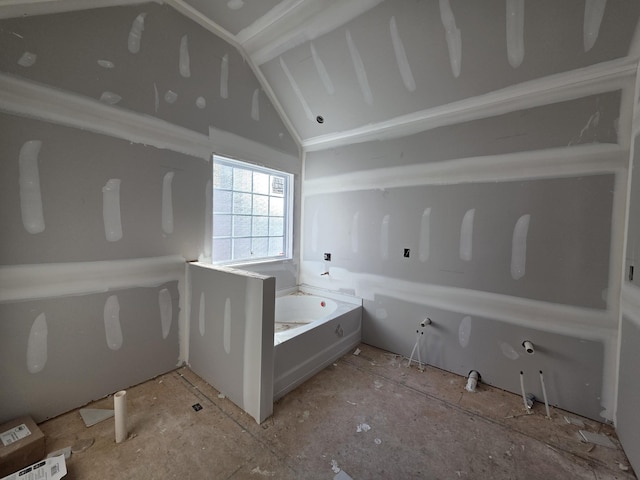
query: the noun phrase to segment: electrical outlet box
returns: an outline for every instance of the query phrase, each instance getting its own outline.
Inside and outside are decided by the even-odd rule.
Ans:
[[[404,258],[409,258],[410,256],[410,250],[409,248],[405,248],[403,254]]]
[[[331,261],[331,253],[324,253],[324,261]]]

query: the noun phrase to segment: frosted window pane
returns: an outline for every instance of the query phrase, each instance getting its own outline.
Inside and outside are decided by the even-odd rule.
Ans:
[[[271,195],[283,196],[284,194],[284,188],[285,180],[283,177],[277,176],[271,176]]]
[[[252,171],[243,169],[236,168],[234,169],[233,188],[234,190],[239,191],[250,192],[252,189]]]
[[[261,194],[269,194],[269,175],[264,173],[254,172],[253,175],[253,192]]]
[[[251,194],[234,192],[233,195],[233,214],[251,214]]]
[[[254,238],[252,241],[252,246],[253,256],[256,258],[260,258],[268,256],[268,238]]]
[[[284,236],[284,222],[282,217],[271,217],[269,220],[269,236]]]
[[[269,197],[261,195],[253,195],[253,215],[269,215]]]
[[[214,200],[213,209],[214,213],[231,213],[231,205],[232,193],[226,191],[214,190]]]
[[[251,238],[244,238],[240,239],[233,239],[233,259],[247,259],[251,257]]]
[[[214,239],[213,242],[212,257],[212,261],[226,261],[231,259],[231,239]]]
[[[213,237],[226,237],[231,236],[231,215],[214,215],[213,224]]]
[[[284,198],[272,197],[270,197],[270,215],[275,216],[283,216],[284,214]]]
[[[253,236],[268,236],[268,229],[269,223],[268,224],[269,217],[253,217]]]
[[[214,166],[214,188],[231,189],[233,184],[232,180],[233,178],[233,168],[229,166],[219,164],[215,163]]]
[[[233,229],[233,237],[246,236],[251,236],[251,216],[234,216]]]
[[[269,237],[269,256],[280,256],[284,255],[283,242],[283,237]]]

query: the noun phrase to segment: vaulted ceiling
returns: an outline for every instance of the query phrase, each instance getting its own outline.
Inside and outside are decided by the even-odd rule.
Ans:
[[[208,23],[251,58],[266,88],[271,90],[303,147],[309,149],[322,148],[339,138],[356,137],[364,131],[383,136],[392,125],[411,123],[468,100],[547,77],[560,75],[626,57],[629,53],[640,12],[640,2],[595,0],[538,0],[526,3],[522,0],[487,0],[480,2],[452,0],[185,0],[172,0],[172,4],[189,16]]]

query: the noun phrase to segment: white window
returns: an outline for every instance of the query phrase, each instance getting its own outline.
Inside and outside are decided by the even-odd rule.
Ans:
[[[291,233],[292,227],[291,214],[292,210],[291,205],[293,178],[290,174],[214,155],[213,160],[214,171],[213,192],[213,230],[212,263],[245,263],[254,261],[291,258]]]

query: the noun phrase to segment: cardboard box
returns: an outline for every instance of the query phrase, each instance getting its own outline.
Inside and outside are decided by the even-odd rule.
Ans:
[[[49,458],[14,473],[1,479],[0,480],[30,480],[34,479],[47,480],[58,480],[67,475],[66,463],[63,455]]]
[[[42,432],[31,418],[26,416],[15,419],[4,424],[0,425],[0,478],[4,477],[39,461],[45,457],[45,438]]]

